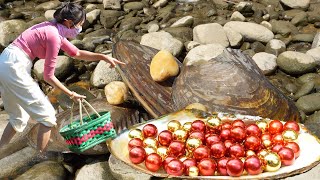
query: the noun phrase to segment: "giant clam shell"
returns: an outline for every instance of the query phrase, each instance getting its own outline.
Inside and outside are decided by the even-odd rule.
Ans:
[[[320,142],[318,138],[309,133],[309,132],[304,125],[300,124],[301,130],[298,139],[298,143],[300,147],[301,151],[300,155],[295,161],[293,165],[281,167],[278,171],[274,172],[264,172],[258,175],[245,175],[235,178],[238,179],[269,179],[282,178],[298,174],[300,174],[309,170],[315,166],[320,163]],[[124,162],[135,169],[148,174],[158,177],[170,177],[162,168],[157,172],[155,173],[148,171],[143,163],[136,165],[130,162],[128,154],[128,146],[129,138],[128,136],[129,130],[124,132],[114,139],[107,142],[109,150],[115,157]],[[167,128],[167,123],[172,120],[178,120],[182,123],[193,121],[197,119],[204,119],[208,118],[207,114],[192,110],[184,110],[175,112],[147,122],[147,123],[151,123],[157,126],[159,133]],[[193,177],[185,176],[181,176],[177,178],[188,179],[230,179],[230,176],[203,176]],[[251,123],[255,121],[258,121],[262,118],[258,116],[248,116],[236,114],[236,118],[243,119],[246,124]],[[136,128],[142,129],[145,124],[138,124],[131,129]],[[224,117],[226,113],[218,113],[218,117]]]

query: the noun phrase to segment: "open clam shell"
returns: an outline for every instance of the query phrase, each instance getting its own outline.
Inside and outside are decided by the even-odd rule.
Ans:
[[[272,172],[264,172],[258,175],[243,175],[235,179],[267,179],[282,178],[298,174],[300,174],[309,170],[315,166],[320,163],[320,140],[316,137],[311,134],[304,125],[300,124],[301,130],[298,139],[298,143],[300,147],[301,153],[299,157],[295,161],[293,165],[281,167],[278,171]],[[158,172],[154,173],[146,169],[144,163],[138,164],[138,165],[131,163],[128,154],[128,146],[129,138],[128,136],[129,130],[128,130],[118,135],[119,136],[114,139],[106,142],[110,151],[115,157],[124,162],[130,166],[142,172],[158,177],[171,177],[161,168]],[[159,133],[167,128],[167,123],[172,120],[179,120],[182,124],[186,122],[191,122],[197,119],[205,119],[209,117],[208,114],[202,112],[190,110],[184,110],[175,112],[147,122],[147,123],[151,123],[157,126]],[[202,176],[194,177],[184,176],[180,176],[176,178],[189,179],[230,179],[230,176]],[[261,120],[261,117],[255,116],[235,115],[235,119],[243,119],[246,124]],[[133,129],[137,128],[142,129],[145,124],[137,124],[136,126],[132,127]],[[220,118],[224,117],[228,114],[222,113],[217,113]]]

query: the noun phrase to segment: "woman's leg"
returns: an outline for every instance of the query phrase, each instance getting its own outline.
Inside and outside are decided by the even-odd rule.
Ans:
[[[3,134],[0,141],[0,149],[10,142],[10,141],[16,133],[15,129],[14,129],[10,123],[9,122],[4,130]]]
[[[48,127],[44,125],[41,122],[39,125],[37,141],[37,148],[40,153],[42,153],[46,151],[47,146],[50,139],[51,131],[51,127]]]

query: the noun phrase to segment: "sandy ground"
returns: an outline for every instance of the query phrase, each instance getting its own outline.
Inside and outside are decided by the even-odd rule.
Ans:
[[[291,177],[285,178],[285,180],[320,180],[320,164],[317,165],[317,166],[305,173]],[[7,123],[8,116],[4,111],[0,111],[0,136],[2,136],[3,131]]]

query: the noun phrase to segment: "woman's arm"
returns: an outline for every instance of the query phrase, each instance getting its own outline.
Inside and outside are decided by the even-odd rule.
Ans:
[[[80,60],[93,61],[103,60],[111,64],[111,67],[113,67],[117,64],[124,64],[122,65],[126,64],[116,59],[103,54],[91,52],[84,50],[79,50],[75,56],[72,57]]]

